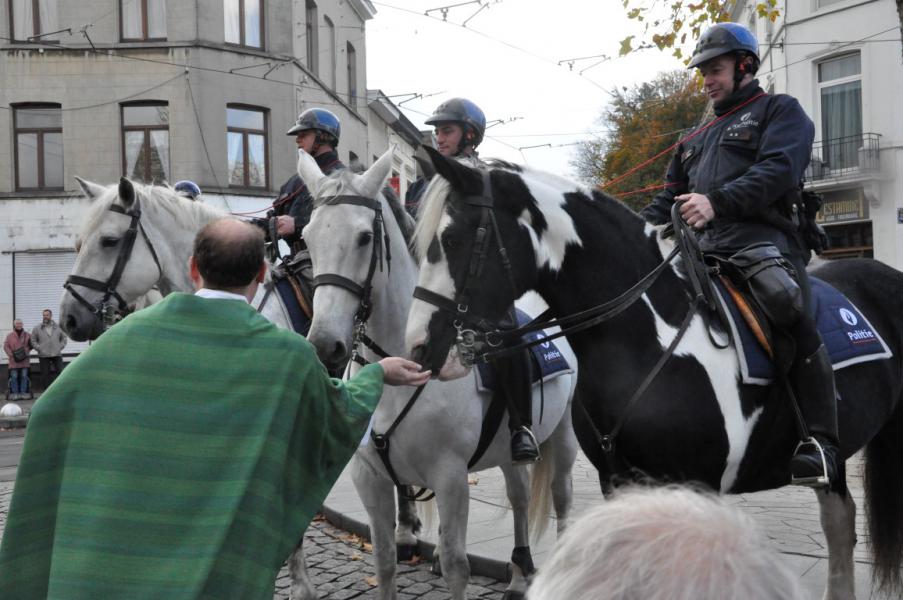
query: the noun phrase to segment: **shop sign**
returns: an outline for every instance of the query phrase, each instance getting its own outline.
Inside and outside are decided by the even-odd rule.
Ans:
[[[821,224],[830,224],[869,219],[869,207],[861,188],[850,189],[826,192],[822,193],[824,201],[822,208],[816,216],[816,221]]]

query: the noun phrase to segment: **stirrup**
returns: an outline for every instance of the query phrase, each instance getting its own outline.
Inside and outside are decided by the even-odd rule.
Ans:
[[[524,432],[528,435],[536,449],[536,454],[535,458],[516,460],[512,454],[512,465],[516,466],[532,464],[541,460],[541,456],[540,447],[537,439],[531,429],[525,426],[522,426],[511,432],[512,439],[517,434]]]
[[[830,483],[824,449],[822,445],[813,435],[805,440],[799,442],[794,451],[793,456],[795,457],[801,448],[805,445],[813,444],[818,451],[822,467],[822,474],[814,476],[797,478],[791,473],[791,485],[798,485],[816,488],[828,486]]]

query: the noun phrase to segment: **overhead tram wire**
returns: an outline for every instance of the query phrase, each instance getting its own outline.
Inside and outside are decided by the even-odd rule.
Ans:
[[[58,110],[65,112],[91,109],[113,104],[122,103],[162,87],[188,74],[183,71],[176,75],[150,87],[123,97],[112,100],[90,105],[71,107],[63,107]],[[0,106],[0,109],[10,110],[10,106]]]

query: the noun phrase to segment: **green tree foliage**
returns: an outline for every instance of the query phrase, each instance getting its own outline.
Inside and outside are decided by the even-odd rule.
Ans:
[[[703,114],[707,101],[700,89],[698,80],[688,71],[664,72],[652,81],[614,91],[611,103],[598,120],[607,132],[600,138],[584,143],[579,147],[573,165],[583,180],[603,187],[604,191],[620,198],[635,210],[648,203],[655,191],[623,195],[626,193],[661,184],[671,156],[671,152],[609,187],[605,183],[613,180],[667,148],[697,125]]]
[[[659,0],[621,0],[628,17],[644,24],[644,32],[640,39],[632,35],[620,41],[620,55],[625,55],[635,50],[656,47],[660,50],[671,50],[674,56],[688,61],[690,57],[684,57],[680,45],[697,40],[703,30],[712,24],[730,20],[730,14],[738,0],[700,0],[696,2],[685,0],[673,0],[663,9],[653,10]],[[760,0],[755,3],[755,9],[758,17],[776,20],[780,13],[777,7],[777,0]]]

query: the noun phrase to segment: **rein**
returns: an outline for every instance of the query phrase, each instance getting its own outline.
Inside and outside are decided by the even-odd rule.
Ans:
[[[155,249],[143,226],[140,221],[141,213],[138,199],[136,196],[133,208],[128,210],[117,204],[112,204],[108,210],[131,217],[131,222],[122,239],[120,250],[112,272],[106,282],[76,275],[69,275],[63,286],[74,298],[102,321],[104,331],[113,325],[116,311],[110,302],[110,298],[115,298],[120,314],[126,314],[130,312],[127,304],[117,290],[123,271],[132,253],[138,232],[142,234],[162,279],[163,271]],[[103,297],[97,305],[93,305],[75,290],[74,286],[79,286],[103,292]]]

